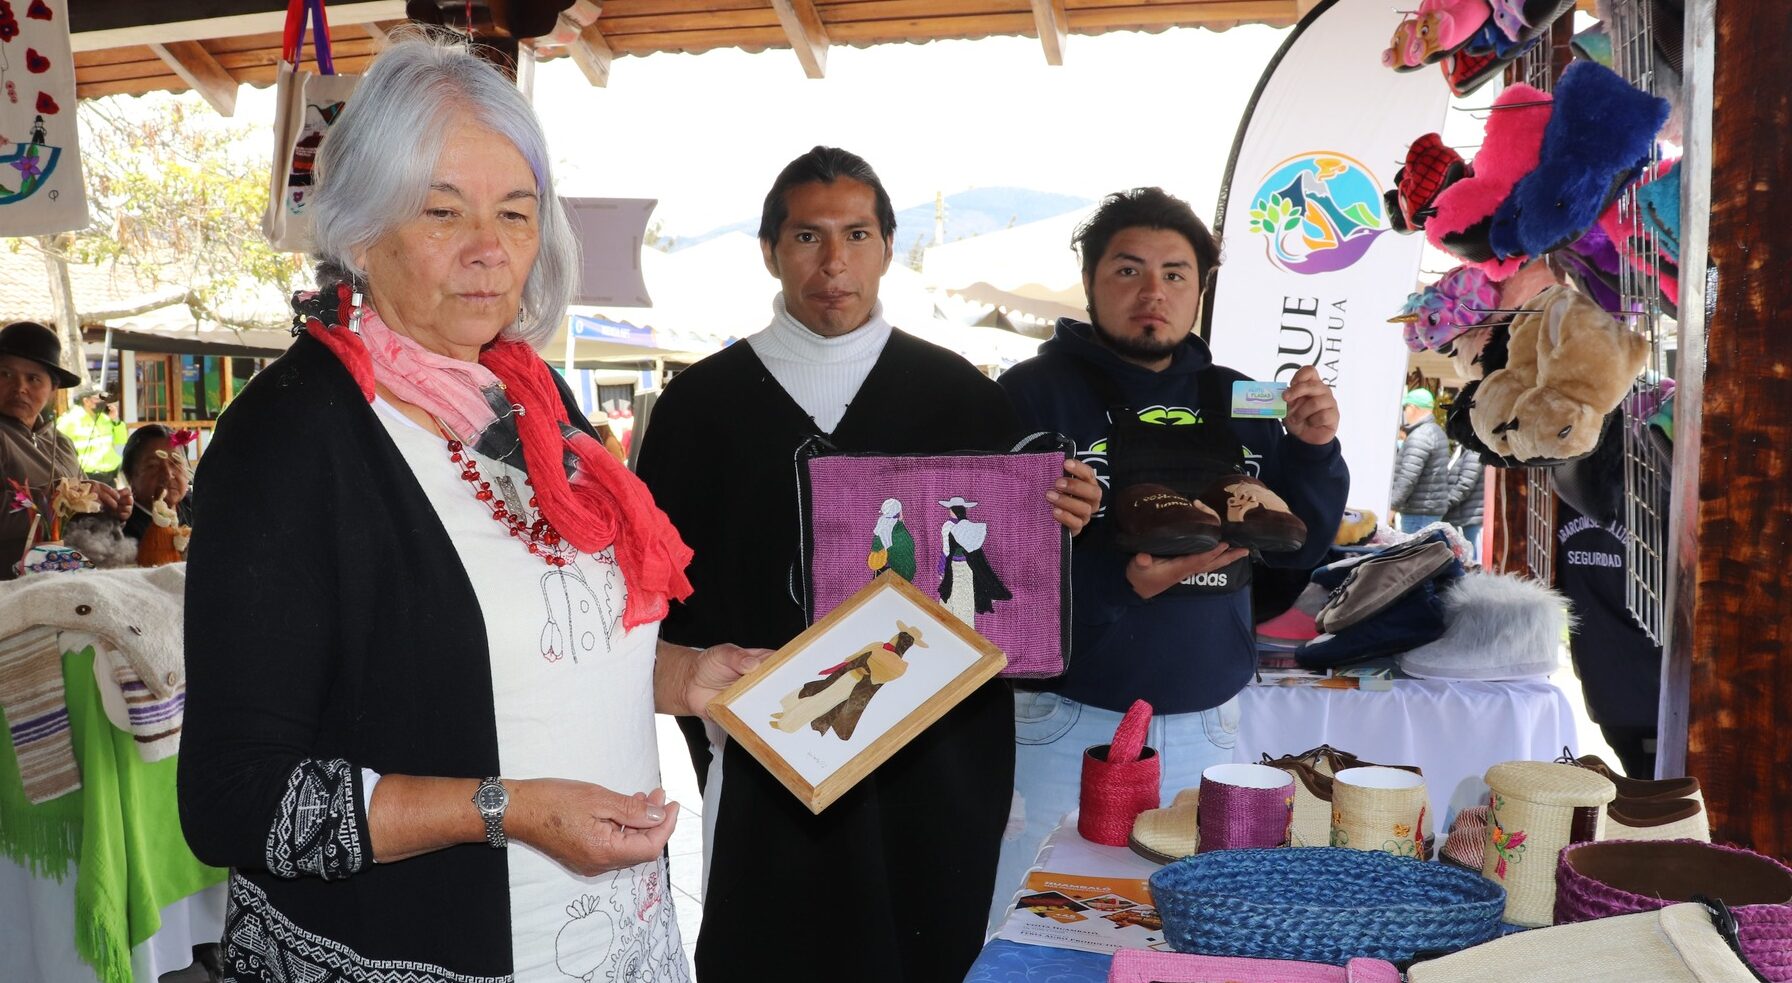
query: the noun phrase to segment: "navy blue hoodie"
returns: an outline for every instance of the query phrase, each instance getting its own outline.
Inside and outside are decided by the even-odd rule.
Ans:
[[[1137,596],[1124,576],[1131,556],[1080,536],[1073,558],[1073,631],[1071,664],[1066,676],[1042,684],[1068,698],[1123,713],[1136,698],[1149,701],[1157,713],[1186,713],[1215,707],[1235,695],[1254,673],[1256,649],[1248,589],[1221,594],[1164,594],[1148,601]],[[1208,346],[1193,334],[1173,353],[1171,364],[1159,373],[1128,363],[1094,340],[1090,324],[1063,318],[1038,355],[1013,367],[999,378],[1027,429],[1060,431],[1075,441],[1078,454],[1107,485],[1106,443],[1110,430],[1106,401],[1092,389],[1081,361],[1114,379],[1127,404],[1144,419],[1199,418],[1198,372],[1214,364]],[[1266,564],[1308,569],[1318,564],[1336,534],[1348,493],[1348,472],[1337,441],[1317,447],[1290,436],[1275,419],[1234,419],[1227,421],[1246,451],[1247,467],[1287,502],[1308,527],[1307,545],[1297,552],[1263,555]],[[1229,378],[1245,378],[1222,368]]]

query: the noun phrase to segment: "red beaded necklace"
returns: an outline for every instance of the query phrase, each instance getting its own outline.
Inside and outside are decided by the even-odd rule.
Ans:
[[[551,567],[564,567],[576,553],[576,549],[562,539],[545,517],[537,511],[537,518],[532,522],[509,505],[481,475],[475,456],[436,419],[437,428],[447,443],[450,461],[459,466],[460,476],[472,488],[475,498],[490,508],[492,518],[507,529],[511,536],[525,542],[529,553],[536,555]],[[537,499],[532,494],[527,503],[529,509],[538,509]],[[532,486],[532,482],[526,479],[524,484]]]

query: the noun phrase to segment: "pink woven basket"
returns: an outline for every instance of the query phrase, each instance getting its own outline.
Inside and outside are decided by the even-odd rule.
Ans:
[[[1764,978],[1775,983],[1792,983],[1792,870],[1775,860],[1746,849],[1688,839],[1657,841],[1611,841],[1575,844],[1563,849],[1558,867],[1554,920],[1556,925],[1659,909],[1700,895],[1725,902],[1735,915],[1742,954]]]
[[[1144,746],[1152,712],[1148,702],[1137,700],[1123,718],[1112,743],[1086,749],[1083,760],[1078,831],[1085,840],[1111,846],[1127,846],[1135,820],[1140,813],[1160,807],[1160,762],[1154,749]]]
[[[1378,959],[1356,958],[1341,966],[1304,962],[1173,953],[1134,949],[1123,949],[1115,953],[1108,983],[1399,983],[1400,975],[1394,964]]]

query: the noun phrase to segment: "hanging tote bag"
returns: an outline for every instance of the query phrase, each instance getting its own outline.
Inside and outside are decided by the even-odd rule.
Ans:
[[[1011,452],[889,455],[838,452],[822,438],[812,438],[797,453],[803,534],[801,598],[810,624],[828,613],[885,570],[903,576],[1002,650],[1009,660],[1002,676],[1044,678],[1063,674],[1070,650],[1070,535],[1054,518],[1045,493],[1061,474],[1072,444],[1060,434],[1042,432],[1021,441]]]
[[[339,117],[359,81],[359,76],[335,74],[323,0],[289,0],[281,58],[277,74],[275,134],[268,204],[262,222],[264,234],[277,250],[308,253],[312,247],[312,228],[308,208],[313,190],[314,166],[318,149],[329,129]],[[311,28],[317,73],[299,67],[307,22]]]

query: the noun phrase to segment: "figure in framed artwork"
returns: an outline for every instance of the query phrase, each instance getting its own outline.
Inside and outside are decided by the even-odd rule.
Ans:
[[[952,514],[941,528],[941,577],[939,595],[946,607],[966,624],[974,628],[977,613],[993,613],[995,600],[1011,600],[1012,595],[993,570],[984,554],[988,530],[987,524],[968,519],[968,510],[977,507],[977,502],[956,496],[938,503]]]
[[[879,517],[874,526],[871,549],[867,557],[867,563],[873,579],[887,570],[891,570],[912,583],[916,572],[915,545],[913,538],[902,519],[902,502],[895,498],[888,498],[881,504]]]
[[[906,672],[905,654],[913,647],[927,648],[919,630],[898,621],[896,631],[889,641],[872,643],[842,662],[820,672],[821,678],[807,683],[782,698],[779,711],[772,714],[772,725],[781,732],[795,734],[805,725],[824,735],[831,729],[841,741],[849,740],[870,700],[883,686]]]

